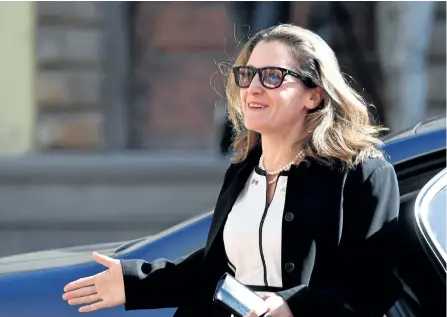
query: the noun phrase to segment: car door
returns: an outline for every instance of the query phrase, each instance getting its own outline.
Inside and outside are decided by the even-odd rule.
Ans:
[[[430,153],[401,163],[395,166],[399,181],[401,194],[400,225],[400,235],[402,243],[400,262],[396,273],[400,278],[404,288],[403,296],[389,312],[386,317],[426,317],[446,316],[446,292],[445,288],[446,264],[446,189],[447,182],[445,154],[445,150]]]

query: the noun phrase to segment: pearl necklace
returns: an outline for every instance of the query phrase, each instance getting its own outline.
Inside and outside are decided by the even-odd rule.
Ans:
[[[259,166],[262,170],[266,171],[267,175],[273,176],[277,175],[272,180],[268,181],[268,183],[269,185],[274,183],[278,177],[281,172],[289,170],[292,164],[299,159],[301,159],[304,157],[304,153],[302,149],[295,157],[294,159],[285,165],[281,168],[275,171],[270,172],[265,169],[264,164],[264,158],[263,153],[261,156],[259,162]]]

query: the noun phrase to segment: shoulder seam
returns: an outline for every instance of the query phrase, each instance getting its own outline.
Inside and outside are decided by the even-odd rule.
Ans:
[[[382,163],[374,168],[371,172],[365,179],[363,182],[364,183],[368,181],[373,175],[374,174],[379,171],[385,169],[393,168],[394,167],[390,164],[387,164],[383,162],[384,163]]]

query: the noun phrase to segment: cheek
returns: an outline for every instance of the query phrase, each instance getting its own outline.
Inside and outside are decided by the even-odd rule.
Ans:
[[[287,108],[287,109],[291,108],[296,107],[296,106],[298,99],[294,93],[290,91],[284,90],[285,91],[272,92],[271,96],[270,97],[274,103],[279,108]]]
[[[241,89],[240,92],[240,98],[241,110],[243,114],[245,110],[245,106],[246,98],[247,94],[245,90]]]
[[[303,108],[304,102],[303,94],[301,94],[295,90],[289,89],[291,90],[287,90],[279,91],[270,97],[275,101],[275,104],[279,105],[291,111],[295,111],[299,110]]]
[[[243,105],[245,102],[247,93],[246,93],[245,89],[240,89],[240,96],[241,104]]]

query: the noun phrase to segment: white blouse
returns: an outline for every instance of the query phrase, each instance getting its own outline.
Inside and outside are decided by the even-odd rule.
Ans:
[[[234,271],[236,279],[247,286],[283,287],[282,278],[281,256],[282,226],[287,181],[287,172],[282,172],[278,178],[276,188],[270,205],[267,204],[267,178],[262,170],[256,167],[249,178],[244,188],[239,195],[227,219],[223,233],[224,244],[230,267]]]

